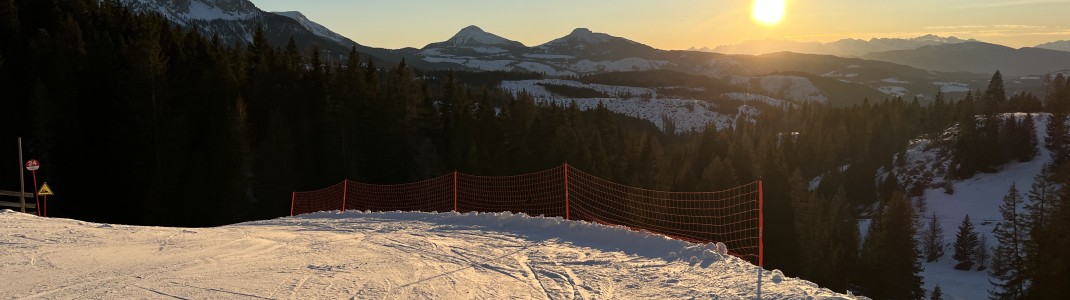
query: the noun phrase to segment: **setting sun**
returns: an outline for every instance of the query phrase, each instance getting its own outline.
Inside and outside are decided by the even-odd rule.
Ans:
[[[779,23],[783,19],[785,10],[785,0],[755,0],[752,7],[752,19],[763,25],[769,26],[773,26]]]

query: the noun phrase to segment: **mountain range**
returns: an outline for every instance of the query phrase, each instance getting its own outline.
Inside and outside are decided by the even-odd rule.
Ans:
[[[691,48],[692,50],[730,54],[745,54],[758,55],[784,51],[813,54],[823,54],[850,57],[859,57],[869,53],[876,52],[917,49],[924,46],[976,42],[974,39],[964,40],[953,36],[949,37],[941,37],[932,34],[909,39],[895,38],[874,38],[869,40],[853,39],[843,39],[829,43],[811,42],[803,42],[773,39],[744,41],[738,44],[719,46],[713,49],[706,48],[700,49]]]
[[[279,46],[284,45],[292,38],[301,49],[319,48],[327,59],[342,60],[353,46],[366,58],[370,56],[384,65],[396,64],[404,59],[408,65],[428,70],[501,71],[540,73],[549,76],[581,76],[610,72],[664,70],[708,76],[736,86],[752,85],[768,77],[789,76],[787,82],[797,86],[836,86],[849,89],[865,89],[851,95],[870,98],[881,96],[930,96],[937,90],[954,93],[982,87],[993,71],[1000,70],[1009,75],[1037,75],[1070,69],[1070,52],[1035,48],[1016,49],[952,37],[925,36],[909,39],[842,40],[826,44],[779,41],[752,42],[734,46],[721,46],[711,52],[658,49],[624,38],[579,27],[563,37],[538,45],[531,46],[488,32],[477,26],[466,26],[451,38],[419,48],[387,49],[364,46],[309,19],[299,12],[264,12],[247,0],[121,0],[136,12],[158,13],[178,25],[195,28],[208,35],[217,35],[228,44],[250,42],[257,25],[262,27],[270,42]],[[1030,90],[1038,88],[1040,82],[1020,81],[1009,83],[1008,89]],[[735,52],[755,51],[762,52],[789,49],[760,55],[729,54]],[[1060,48],[1065,42],[1046,44],[1045,48]]]
[[[1016,49],[1000,45],[980,42],[963,43],[925,46],[916,49],[879,52],[866,54],[861,58],[884,61],[937,71],[956,72],[990,73],[999,70],[1004,74],[1021,75],[1040,75],[1050,72],[1070,69],[1070,52],[1030,47]]]

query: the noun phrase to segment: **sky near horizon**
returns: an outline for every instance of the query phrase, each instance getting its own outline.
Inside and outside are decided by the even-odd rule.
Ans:
[[[282,0],[249,0],[265,11],[300,11],[310,19],[363,45],[384,48],[420,47],[448,39],[465,26],[476,25],[489,32],[533,47],[567,34],[577,27],[626,38],[661,49],[682,49],[734,44],[748,40],[769,39],[828,42],[845,38],[907,38],[930,34],[968,38],[1015,47],[1027,47],[1058,40],[1070,40],[1070,0],[787,0],[783,21],[774,26],[764,26],[751,20],[751,0],[726,1],[720,0],[551,0],[529,1],[487,0],[422,1],[408,0],[314,0],[304,1]]]

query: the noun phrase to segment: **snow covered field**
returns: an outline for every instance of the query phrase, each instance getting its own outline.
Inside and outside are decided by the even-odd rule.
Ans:
[[[503,81],[499,87],[516,95],[522,91],[530,93],[537,103],[554,103],[565,107],[576,102],[578,109],[585,111],[594,109],[600,104],[604,104],[609,111],[649,121],[662,130],[666,130],[665,118],[673,121],[677,133],[683,133],[704,130],[709,123],[719,129],[732,128],[740,118],[748,121],[759,113],[757,108],[745,105],[738,107],[734,115],[726,115],[717,112],[717,104],[706,101],[691,99],[658,98],[657,89],[582,83],[577,81],[557,79]],[[571,98],[555,94],[539,84],[562,85],[599,91],[615,98]],[[746,101],[750,100],[771,103],[791,104],[785,101],[767,97],[769,99],[737,98],[740,93],[733,93],[725,97]]]
[[[115,299],[175,298],[182,299],[384,299],[751,299],[755,298],[757,267],[742,260],[725,254],[713,244],[698,245],[634,231],[581,222],[507,214],[464,214],[327,212],[212,228],[167,228],[99,224],[66,219],[47,219],[3,209],[0,213],[0,271],[5,282],[0,288],[0,298],[82,298]],[[778,271],[764,271],[763,299],[853,299],[802,280],[783,277]]]

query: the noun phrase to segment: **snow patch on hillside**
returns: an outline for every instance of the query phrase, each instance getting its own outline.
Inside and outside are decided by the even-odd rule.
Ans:
[[[640,71],[659,69],[671,63],[663,60],[649,60],[635,57],[631,57],[613,61],[593,61],[584,59],[572,64],[570,69],[580,73],[603,72]]]
[[[932,84],[940,87],[940,91],[944,93],[959,92],[966,92],[971,91],[968,84],[956,82],[932,82]]]
[[[829,100],[827,96],[807,78],[798,76],[774,75],[760,77],[759,81],[760,87],[767,92],[771,94],[791,101],[804,102],[814,102],[825,103]]]
[[[911,82],[898,79],[899,78],[885,78],[881,80],[882,82],[896,84],[910,84]]]
[[[568,60],[577,58],[574,56],[569,55],[547,54],[533,54],[530,53],[522,55],[527,58],[540,59],[563,60]]]
[[[880,86],[877,90],[885,94],[902,97],[903,96],[908,92],[908,89],[907,89],[903,87],[895,86]]]
[[[798,108],[799,105],[784,100],[778,99],[763,95],[758,94],[746,93],[726,93],[721,95],[731,99],[739,100],[745,102],[754,101],[761,102],[769,105],[773,107],[784,108]]]
[[[499,87],[516,95],[523,91],[529,92],[538,104],[548,104],[552,103],[563,106],[568,106],[575,103],[580,110],[589,110],[597,108],[599,104],[604,105],[609,111],[649,121],[662,130],[667,130],[666,120],[671,121],[676,128],[675,133],[681,133],[704,130],[708,124],[713,124],[717,129],[732,128],[739,119],[750,121],[760,112],[756,107],[744,105],[734,109],[734,113],[729,116],[718,112],[726,110],[712,102],[690,99],[671,99],[659,98],[656,89],[583,83],[571,80],[546,79],[540,80],[503,81]],[[591,89],[611,96],[614,98],[570,98],[552,93],[540,84],[560,85]]]
[[[560,71],[548,65],[535,62],[521,62],[516,64],[516,68],[521,68],[533,72],[545,74],[551,76],[575,76],[576,73],[569,71]]]

